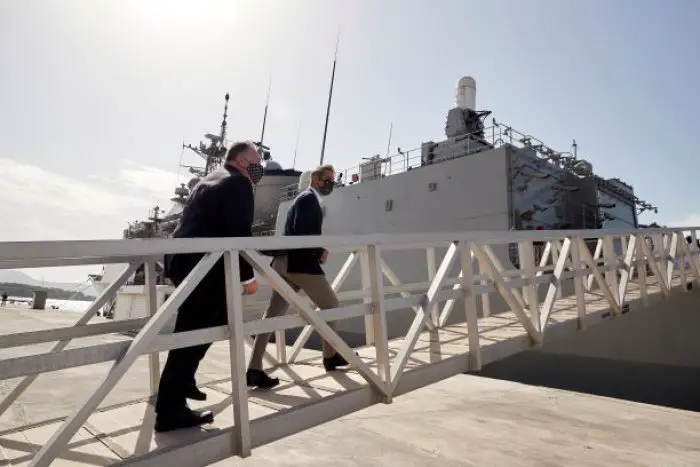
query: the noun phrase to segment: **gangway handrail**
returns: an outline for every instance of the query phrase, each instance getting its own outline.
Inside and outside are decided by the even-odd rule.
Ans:
[[[321,244],[334,252],[348,252],[361,245],[375,244],[386,250],[403,250],[442,243],[448,244],[456,239],[478,242],[487,242],[492,245],[511,243],[525,240],[532,241],[549,241],[569,237],[595,238],[613,236],[631,235],[638,233],[639,229],[598,229],[590,230],[477,231],[424,233],[348,235],[248,237],[212,238],[191,238],[103,240],[39,241],[0,242],[0,269],[41,267],[52,262],[61,265],[120,263],[136,258],[160,259],[164,254],[185,253],[221,252],[233,249],[262,251],[266,250],[311,248]],[[645,235],[652,236],[674,232],[697,231],[700,227],[644,228]]]
[[[244,346],[250,344],[250,334],[277,332],[277,357],[266,354],[267,361],[278,366],[292,362],[314,329],[354,366],[373,391],[376,399],[390,404],[394,395],[400,393],[399,383],[423,329],[445,326],[457,300],[463,302],[469,342],[469,368],[479,370],[482,364],[476,297],[482,295],[482,316],[489,316],[487,294],[498,292],[534,345],[541,345],[557,300],[561,297],[564,283],[573,282],[579,326],[584,329],[588,323],[583,295],[596,285],[614,317],[623,313],[629,285],[637,275],[642,303],[647,303],[647,267],[656,277],[663,297],[668,297],[677,271],[684,291],[690,277],[700,286],[700,253],[696,247],[698,227],[658,228],[660,229],[425,233],[392,235],[202,239],[109,240],[56,242],[0,242],[0,267],[36,267],[40,265],[89,264],[110,261],[128,264],[124,271],[93,303],[72,329],[34,331],[0,337],[0,349],[59,340],[51,352],[0,360],[0,379],[26,377],[0,405],[1,415],[40,373],[103,362],[116,361],[97,389],[40,449],[30,465],[47,466],[52,462],[139,356],[149,354],[151,392],[155,393],[159,376],[157,352],[211,342],[229,341],[234,422],[227,444],[216,451],[248,456],[256,444],[248,411],[245,378]],[[349,253],[332,285],[339,292],[353,266],[359,265],[363,287],[352,297],[362,303],[343,304],[332,310],[317,311],[270,266],[270,257],[259,254],[261,250],[319,247]],[[160,333],[182,303],[214,265],[223,258],[226,267],[228,325],[174,334]],[[241,256],[299,313],[272,319],[243,321],[243,304],[238,266]],[[149,319],[88,325],[88,321],[140,264],[145,264]],[[160,307],[155,301],[155,264],[163,254],[205,252],[194,270]],[[426,284],[403,284],[382,254],[407,250],[425,250],[427,264],[435,265]],[[376,371],[363,361],[327,322],[364,316],[367,343],[376,350]],[[387,315],[410,310],[416,314],[401,349],[393,360],[389,357]],[[71,339],[128,329],[141,329],[133,339],[64,350]],[[283,332],[301,326],[306,326],[286,358]],[[517,244],[518,268],[509,262],[509,245]],[[535,252],[534,241],[547,244],[539,258]],[[540,303],[538,288],[546,287],[546,298]],[[620,241],[622,254],[615,253],[614,242]],[[692,240],[689,246],[684,239],[688,231]],[[445,249],[440,262],[436,249]],[[392,285],[384,285],[384,276]]]

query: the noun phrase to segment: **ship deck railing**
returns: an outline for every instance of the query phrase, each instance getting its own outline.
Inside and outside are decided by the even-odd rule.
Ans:
[[[73,326],[0,335],[0,350],[41,344],[43,351],[27,355],[14,354],[0,361],[0,379],[18,382],[0,404],[0,415],[4,415],[39,374],[111,362],[96,388],[65,418],[54,423],[55,433],[30,452],[31,466],[47,466],[63,457],[76,436],[141,355],[148,355],[149,397],[157,392],[160,370],[159,352],[213,342],[227,343],[231,385],[226,385],[230,400],[230,423],[216,430],[151,444],[153,415],[141,415],[137,451],[114,447],[105,434],[94,437],[111,448],[120,461],[133,465],[202,465],[232,456],[248,457],[256,447],[377,403],[391,403],[394,397],[463,371],[477,371],[487,363],[543,343],[544,337],[583,329],[624,312],[632,302],[646,306],[653,297],[669,298],[672,290],[687,291],[692,283],[700,284],[700,257],[696,246],[698,227],[635,230],[466,232],[391,235],[77,241],[0,243],[0,268],[30,268],[112,263],[128,264],[118,278],[105,289]],[[353,299],[357,302],[329,310],[317,310],[270,266],[270,258],[259,251],[320,247],[328,248],[332,255],[346,255],[343,265],[331,283],[338,292],[354,267],[360,268],[362,289],[342,292],[344,300]],[[160,332],[209,270],[222,258],[225,265],[228,325],[174,334]],[[264,416],[253,417],[251,395],[245,385],[246,351],[254,334],[274,332],[277,340],[265,357],[267,362],[291,377],[287,384],[303,389],[308,398],[296,397],[290,407],[280,409],[280,398],[263,402],[276,393],[253,393],[268,410]],[[290,304],[295,313],[271,319],[245,320],[239,266],[242,257]],[[90,324],[96,313],[140,265],[144,265],[150,318]],[[205,252],[204,257],[162,305],[157,306],[155,265],[165,254]],[[320,353],[303,348],[314,331],[331,344],[352,366],[341,381],[322,372]],[[424,283],[403,283],[387,258],[403,251],[424,251],[428,277]],[[328,323],[356,317],[364,318],[366,346],[353,350]],[[65,349],[76,339],[124,332],[138,329],[135,338]],[[404,337],[388,338],[388,314],[407,312],[413,321]],[[519,269],[508,263],[508,244],[518,244]],[[508,310],[490,310],[488,298],[494,295],[504,300]],[[286,346],[285,330],[304,328],[292,346]],[[458,302],[466,313],[456,325],[450,316]],[[535,262],[535,244],[545,246],[539,262]],[[562,294],[565,284],[573,284],[573,294]],[[623,246],[622,255],[616,254],[614,244],[618,240]],[[586,241],[597,239],[593,253]],[[48,352],[43,345],[57,341]],[[443,346],[438,353],[433,345]]]
[[[528,149],[542,159],[551,161],[565,169],[569,162],[575,162],[576,158],[573,153],[555,151],[533,136],[521,132],[508,125],[493,120],[493,124],[478,132],[458,136],[448,140],[459,141],[463,143],[455,148],[451,154],[441,156],[439,163],[507,145],[520,149]],[[341,177],[338,184],[342,186],[362,183],[364,174],[369,181],[403,173],[420,168],[431,163],[424,162],[420,146],[383,157],[377,156],[356,166],[336,171]],[[282,188],[279,195],[281,201],[293,199],[298,193],[298,184],[295,183]],[[615,193],[620,191],[614,185],[603,180],[598,180]],[[375,170],[374,174],[361,166],[374,163]]]

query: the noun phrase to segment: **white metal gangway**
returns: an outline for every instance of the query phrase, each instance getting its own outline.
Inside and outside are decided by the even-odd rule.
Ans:
[[[76,405],[66,419],[56,412],[42,421],[0,431],[0,446],[11,465],[49,466],[80,459],[83,464],[158,465],[205,465],[234,455],[249,456],[253,448],[380,402],[391,403],[394,397],[464,371],[478,371],[483,365],[543,343],[544,337],[561,337],[675,293],[686,293],[693,282],[700,286],[700,265],[696,228],[621,231],[555,231],[467,232],[396,235],[143,240],[0,243],[0,268],[23,268],[87,264],[130,263],[123,273],[95,301],[73,326],[0,334],[0,388],[4,394],[0,415],[6,419],[17,404],[25,420],[33,405],[22,403],[21,393],[36,391],[40,397],[55,397],[63,389]],[[220,365],[211,373],[220,376],[206,384],[217,419],[213,427],[162,434],[153,434],[153,414],[148,398],[157,387],[161,351],[215,341],[203,365]],[[317,311],[269,266],[270,258],[260,255],[259,250],[305,248],[324,245],[334,256],[347,255],[332,285],[342,299],[341,308]],[[215,263],[223,257],[226,266],[229,325],[176,334],[160,333],[182,302]],[[289,315],[268,320],[246,319],[238,272],[239,253],[293,306]],[[151,318],[90,323],[96,312],[141,264],[145,264]],[[253,334],[275,331],[278,338],[266,356],[284,383],[271,391],[249,391],[245,385],[246,352]],[[165,253],[207,252],[195,269],[161,306],[156,303],[154,265]],[[314,330],[333,345],[354,367],[351,371],[325,374],[319,352],[302,347]],[[327,322],[365,317],[367,346],[352,350]],[[390,263],[411,252],[419,251],[426,262],[427,280],[402,284],[401,270]],[[100,407],[108,395],[145,380],[140,397]],[[94,377],[95,390],[75,384],[77,375],[61,380],[57,373],[79,369]],[[406,335],[391,339],[392,317],[407,314],[413,317]],[[361,290],[341,290],[354,267],[359,268],[362,280]],[[285,346],[284,331],[304,327],[293,346]],[[517,247],[519,269],[512,266],[509,250]],[[54,378],[43,384],[34,380],[44,372]],[[116,333],[139,330],[133,340]],[[148,355],[148,365],[139,363],[141,355]],[[92,445],[91,455],[77,452]],[[88,342],[75,348],[71,340]],[[25,442],[16,442],[16,435],[23,434]]]

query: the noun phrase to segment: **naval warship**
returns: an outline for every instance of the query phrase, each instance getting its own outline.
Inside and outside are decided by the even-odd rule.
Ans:
[[[222,165],[227,151],[227,112],[230,95],[226,93],[222,120],[219,135],[208,133],[204,135],[206,143],[201,141],[198,145],[182,144],[183,151],[192,151],[203,161],[202,165],[180,165],[186,168],[191,176],[188,182],[175,188],[170,207],[166,210],[156,205],[150,210],[147,219],[131,222],[122,234],[122,239],[168,238],[176,227],[188,198],[199,181],[204,177]],[[264,177],[255,187],[255,207],[252,231],[255,236],[273,235],[280,195],[289,186],[296,186],[302,172],[292,169],[285,169],[271,157],[270,147],[265,145],[263,141],[268,107],[266,103],[261,138],[256,142],[264,167]],[[102,273],[88,275],[94,287],[100,294],[122,272],[124,265],[104,265]],[[119,310],[119,293],[103,307],[102,314],[107,317],[135,317],[144,311],[140,308],[133,311],[132,297],[127,300],[128,310]],[[119,292],[124,296],[138,296],[142,291],[145,284],[144,266],[140,266]],[[156,270],[159,285],[163,285],[167,282],[162,277],[162,263],[156,263]]]
[[[490,112],[476,107],[476,80],[467,76],[456,82],[454,106],[447,113],[444,141],[424,141],[412,150],[398,149],[395,155],[369,157],[352,169],[339,170],[335,191],[325,199],[324,235],[477,231],[637,228],[640,213],[658,208],[636,196],[632,185],[618,178],[605,178],[595,174],[591,163],[579,157],[575,140],[567,151],[556,150],[530,134],[522,132],[493,118]],[[282,231],[286,213],[298,192],[309,185],[310,171],[285,170],[270,158],[269,148],[260,145],[266,164],[265,175],[256,189],[255,231],[257,235],[275,235]],[[189,193],[201,176],[220,163],[225,150],[226,111],[219,136],[206,135],[210,142],[191,149],[205,159],[205,169],[192,171],[195,176],[188,184],[177,188],[172,207],[164,216],[151,215],[148,220],[132,224],[124,233],[125,238],[165,237],[172,231]],[[116,320],[145,316],[144,280],[138,273],[119,294],[111,306]],[[429,273],[424,252],[386,252],[383,257],[392,270],[400,271],[402,283],[426,281]],[[364,318],[356,318],[338,322],[338,330],[351,345],[364,342]],[[388,325],[390,337],[402,335],[412,322],[412,312],[390,314]],[[270,288],[263,281],[256,296],[250,300],[250,319],[256,318],[271,294]],[[331,255],[324,268],[332,279],[346,260],[340,255]],[[341,290],[357,290],[362,287],[358,266]],[[517,250],[511,246],[498,255],[518,267]],[[114,278],[121,266],[108,266],[100,282],[108,282],[107,269]],[[506,308],[494,296],[491,312]],[[445,249],[433,250],[438,265]],[[163,300],[170,291],[168,284],[163,284]],[[455,309],[451,316],[455,319],[462,315]],[[295,332],[288,332],[288,340],[295,337]],[[319,342],[311,340],[308,345],[315,347]]]

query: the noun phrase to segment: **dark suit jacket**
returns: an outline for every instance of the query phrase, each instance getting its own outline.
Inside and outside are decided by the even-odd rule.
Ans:
[[[322,235],[323,211],[315,193],[308,189],[298,195],[287,214],[284,235],[295,236]],[[323,247],[322,248],[298,249],[288,251],[288,272],[321,275],[325,274],[320,263],[320,259],[324,251]]]
[[[251,237],[254,211],[254,196],[251,181],[235,169],[219,168],[202,179],[194,189],[185,206],[180,220],[172,236],[174,238],[233,237]],[[174,283],[179,284],[203,257],[203,253],[167,255],[165,259],[166,276],[172,279]],[[218,288],[225,283],[223,257],[205,278],[205,282]],[[240,275],[242,283],[254,277],[253,267],[240,257]]]

